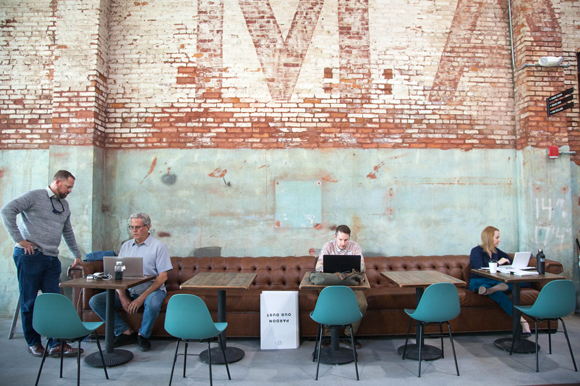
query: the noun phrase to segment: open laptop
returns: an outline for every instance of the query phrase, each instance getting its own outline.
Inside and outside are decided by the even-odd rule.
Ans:
[[[498,271],[521,270],[535,268],[533,267],[528,267],[528,264],[531,257],[531,252],[516,252],[513,261],[511,265],[506,265],[498,266]]]
[[[144,276],[143,273],[143,257],[124,257],[108,256],[104,256],[103,258],[104,270],[104,274],[114,276],[114,269],[116,262],[121,261],[125,267],[125,269],[123,272],[123,277],[127,278],[138,277],[140,278]]]
[[[323,255],[323,272],[327,273],[346,272],[350,272],[354,269],[360,272],[361,268],[361,255]]]

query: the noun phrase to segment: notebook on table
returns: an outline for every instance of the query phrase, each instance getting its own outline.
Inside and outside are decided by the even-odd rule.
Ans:
[[[114,269],[116,262],[121,261],[125,267],[125,269],[123,272],[123,277],[128,278],[143,278],[143,257],[126,257],[104,256],[103,260],[104,268],[104,274],[114,276]]]
[[[323,272],[327,273],[346,272],[350,272],[354,269],[360,272],[361,270],[361,255],[323,255]]]

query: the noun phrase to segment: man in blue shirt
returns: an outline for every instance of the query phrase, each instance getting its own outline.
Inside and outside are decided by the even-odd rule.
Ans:
[[[150,235],[151,220],[149,215],[142,213],[135,213],[130,216],[130,229],[134,238],[124,243],[119,253],[119,257],[143,257],[143,272],[144,276],[156,275],[156,279],[132,288],[127,291],[117,290],[115,297],[115,308],[123,308],[128,314],[134,314],[144,305],[144,311],[141,326],[138,333],[131,330],[116,312],[114,330],[116,337],[114,343],[114,347],[137,343],[142,351],[148,351],[151,347],[149,340],[154,324],[159,314],[161,306],[166,296],[165,282],[167,278],[167,272],[173,268],[171,262],[167,246],[162,242]],[[90,307],[104,320],[106,319],[106,293],[102,293],[92,297],[89,302]]]
[[[45,350],[41,342],[41,336],[33,329],[32,322],[34,305],[39,290],[45,293],[59,293],[59,280],[61,272],[61,264],[58,258],[60,241],[64,238],[66,245],[75,257],[74,265],[81,264],[81,253],[77,245],[70,219],[71,213],[66,198],[74,186],[75,178],[71,173],[65,170],[60,170],[55,174],[51,183],[47,188],[43,189],[32,190],[9,202],[0,211],[5,228],[16,243],[13,256],[17,271],[19,285],[21,314],[23,333],[28,345],[28,351],[34,356],[41,357]],[[52,340],[49,344],[49,355],[59,357],[61,346]],[[76,356],[78,350],[65,344],[63,351],[65,356]],[[21,223],[17,225],[17,215],[21,214]]]

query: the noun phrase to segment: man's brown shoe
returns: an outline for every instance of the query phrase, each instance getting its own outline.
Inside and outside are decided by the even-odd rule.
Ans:
[[[66,357],[72,357],[77,355],[78,349],[74,348],[69,345],[65,343],[64,345],[63,354]],[[59,358],[61,353],[61,344],[57,344],[57,345],[49,349],[49,353],[47,354],[52,357]],[[81,355],[84,351],[81,347]]]
[[[28,349],[28,350],[33,356],[37,357],[41,357],[45,354],[44,353],[45,350],[41,343],[38,344],[33,346],[29,346]]]

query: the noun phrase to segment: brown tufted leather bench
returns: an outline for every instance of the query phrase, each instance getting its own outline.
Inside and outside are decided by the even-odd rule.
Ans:
[[[208,258],[186,257],[172,257],[173,270],[169,272],[166,284],[168,295],[153,329],[153,336],[167,336],[164,327],[165,307],[171,295],[178,293],[194,293],[204,300],[213,316],[217,321],[217,290],[184,291],[179,288],[181,284],[199,272],[250,272],[258,274],[249,291],[237,290],[227,290],[226,300],[228,328],[227,333],[229,337],[260,337],[260,292],[272,290],[297,290],[305,273],[314,270],[316,258],[311,256],[289,256],[284,257],[214,257]],[[470,265],[468,255],[449,255],[445,256],[418,256],[364,257],[371,289],[365,292],[369,305],[358,332],[359,336],[399,335],[407,333],[409,319],[402,309],[415,307],[415,289],[402,289],[379,274],[383,271],[399,270],[437,270],[469,283]],[[472,293],[466,287],[458,289],[462,311],[460,316],[451,322],[453,332],[511,331],[511,319],[489,298]],[[304,337],[313,337],[316,333],[316,324],[308,317],[316,303],[318,292],[313,290],[299,290],[300,334]],[[90,309],[88,301],[96,292],[91,289],[73,291],[73,301],[83,321],[100,321],[99,317]],[[521,305],[532,305],[542,285],[534,283],[532,288],[521,288]],[[75,277],[102,271],[102,262],[84,262],[82,268],[70,270]],[[121,314],[134,331],[140,327],[141,314]],[[546,260],[546,272],[560,273],[564,270],[559,262]],[[531,265],[536,263],[532,258]]]

